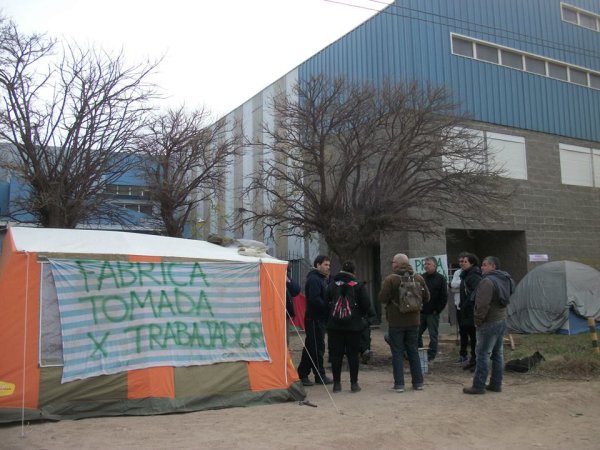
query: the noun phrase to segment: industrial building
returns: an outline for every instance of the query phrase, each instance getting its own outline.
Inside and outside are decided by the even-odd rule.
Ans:
[[[476,223],[465,225],[449,219],[436,236],[402,233],[381,236],[379,244],[363,250],[359,263],[361,277],[378,287],[381,273],[386,274],[393,254],[403,252],[412,257],[447,255],[448,263],[456,262],[459,251],[472,251],[481,257],[491,254],[501,258],[504,267],[518,280],[543,261],[572,260],[600,268],[600,2],[592,0],[398,0],[385,9],[296,67],[231,112],[226,118],[237,125],[236,133],[258,143],[262,138],[262,124],[275,124],[270,106],[273,96],[282,92],[292,95],[293,84],[316,75],[343,76],[353,81],[368,81],[377,84],[385,80],[426,82],[447,87],[462,110],[471,116],[472,124],[504,164],[508,181],[516,189],[509,205],[492,227],[483,227]],[[233,232],[236,237],[264,240],[260,230],[250,228],[230,230],[235,217],[251,199],[241,195],[259,158],[265,157],[258,146],[250,146],[238,155],[216,208],[208,205],[200,214],[204,234]],[[267,241],[273,253],[281,258],[299,254],[308,263],[323,248],[320,242],[306,242],[298,238],[277,237]]]

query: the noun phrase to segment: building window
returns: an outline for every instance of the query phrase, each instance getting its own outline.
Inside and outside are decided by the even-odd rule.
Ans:
[[[561,80],[566,81],[568,80],[567,67],[565,66],[553,63],[548,63],[548,73],[549,77]]]
[[[570,78],[571,82],[585,86],[587,86],[588,82],[587,81],[587,73],[573,68],[569,68]]]
[[[453,54],[464,57],[472,58],[483,62],[501,65],[512,69],[521,70],[531,73],[594,89],[600,89],[600,72],[543,57],[481,40],[451,33],[452,47]]]
[[[527,165],[526,158],[525,139],[522,137],[496,133],[486,132],[486,144],[488,152],[488,165],[492,170],[502,170],[502,175],[508,178],[527,180]]]
[[[590,15],[580,13],[579,15],[580,21],[580,25],[583,27],[588,28],[592,30],[597,31],[598,27],[597,26],[597,19],[594,17]]]
[[[455,36],[452,38],[453,53],[463,56],[470,57],[474,56],[473,46],[473,42],[459,38]]]
[[[498,49],[490,46],[479,43],[477,43],[476,46],[477,55],[476,58],[485,61],[495,63],[497,64],[499,62],[498,53]]]
[[[592,187],[600,187],[600,150],[565,144],[560,144],[559,147],[560,152],[561,180],[563,184]]]
[[[517,53],[505,50],[502,50],[501,53],[502,62],[501,63],[502,65],[516,69],[523,70],[523,56]]]
[[[565,3],[561,3],[562,20],[569,23],[595,31],[600,31],[600,15]]]
[[[526,67],[526,71],[529,72],[545,76],[546,74],[546,67],[544,61],[536,58],[529,57],[525,57]]]
[[[484,170],[500,171],[502,176],[507,178],[527,180],[527,168],[525,139],[523,137],[490,132],[484,132],[471,129],[469,134],[472,136],[473,146],[478,141],[483,141],[486,150],[484,155],[478,158],[449,160],[451,159],[446,156],[444,165],[452,171],[459,171],[467,168],[477,170],[477,166],[482,165]],[[469,146],[469,143],[465,143],[464,146]]]
[[[562,19],[567,22],[569,22],[576,25],[578,24],[577,11],[569,8],[565,5],[561,5],[562,15]]]
[[[118,185],[114,184],[106,186],[106,192],[110,194],[122,196],[126,196],[149,197],[149,191],[142,186],[122,185]]]
[[[121,206],[126,209],[136,212],[148,215],[152,215],[152,205],[144,204],[122,204]]]

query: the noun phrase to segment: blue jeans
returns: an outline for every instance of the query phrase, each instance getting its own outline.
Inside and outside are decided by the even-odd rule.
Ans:
[[[492,364],[490,381],[490,385],[495,386],[502,386],[504,366],[503,349],[503,340],[506,329],[506,320],[501,320],[494,322],[484,324],[477,328],[476,363],[476,367],[473,380],[473,387],[479,389],[484,389],[486,384],[489,371],[489,362],[491,357]]]
[[[419,329],[418,325],[413,327],[389,327],[389,341],[392,353],[393,374],[394,378],[394,385],[404,387],[404,379],[403,356],[406,351],[410,367],[412,382],[413,386],[423,386],[423,376],[417,346]]]
[[[440,319],[439,314],[421,314],[420,317],[421,321],[420,324],[418,342],[418,347],[421,348],[423,347],[423,341],[422,336],[427,329],[429,336],[428,359],[432,360],[436,357],[437,353],[438,343],[438,337],[439,321]]]

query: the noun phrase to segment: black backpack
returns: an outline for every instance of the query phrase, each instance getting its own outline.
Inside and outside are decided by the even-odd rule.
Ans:
[[[330,307],[330,323],[337,325],[346,325],[352,322],[352,319],[358,314],[355,296],[355,288],[359,283],[355,281],[344,282],[343,280],[334,281],[336,286],[335,291],[336,296]]]

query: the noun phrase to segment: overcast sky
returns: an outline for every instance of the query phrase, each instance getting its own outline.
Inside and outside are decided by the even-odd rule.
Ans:
[[[158,83],[169,98],[166,104],[175,106],[184,102],[189,107],[204,106],[218,116],[229,112],[332,42],[336,40],[389,4],[393,0],[341,0],[337,2],[321,0],[40,0],[0,0],[0,10],[3,15],[13,19],[23,32],[44,32],[59,38],[74,39],[80,44],[94,44],[111,51],[123,50],[130,64],[147,58],[165,56],[159,68]]]

